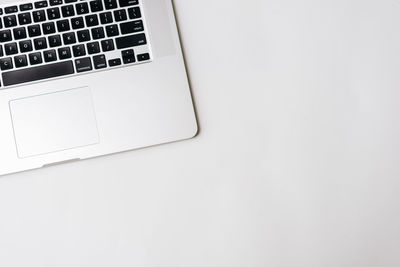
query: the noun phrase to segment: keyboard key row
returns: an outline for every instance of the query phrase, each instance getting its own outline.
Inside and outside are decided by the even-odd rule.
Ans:
[[[40,52],[37,52],[31,53],[27,56],[28,55],[18,55],[14,57],[15,68],[19,68],[28,66],[28,59],[30,65],[37,65],[43,63],[43,60],[47,63],[52,62],[57,60],[56,51],[57,50],[48,50],[50,51],[45,51],[43,54],[43,58]],[[0,66],[1,70],[9,70],[13,68],[13,62],[11,57],[7,57],[7,58],[0,59]]]
[[[33,51],[33,46],[37,50],[42,50],[48,48],[46,41],[47,40],[43,38],[39,38],[34,40],[33,45],[31,40],[20,41],[18,45],[20,53],[24,53]],[[0,56],[18,54],[18,50],[17,43],[9,43],[4,46],[4,54],[3,49],[0,45]],[[101,47],[103,52],[107,52],[115,50],[114,41],[111,39],[101,40]],[[58,34],[54,36],[50,36],[48,41],[49,43],[49,47],[54,48],[61,46],[61,38]],[[99,46],[99,42],[92,42],[86,44],[88,48],[89,54],[98,53],[100,52]]]
[[[17,16],[15,15],[14,15],[3,16],[5,17],[3,19],[5,27],[13,27],[17,26]],[[18,14],[18,21],[20,25],[24,25],[32,23],[32,21],[30,13],[20,13],[22,14]]]
[[[17,15],[9,15],[3,17],[4,26],[7,28],[15,27],[19,24],[20,25],[26,25],[32,23],[32,16],[33,18],[33,22],[37,23],[46,21],[46,14],[44,10],[38,10],[31,13],[22,13]],[[122,9],[113,11],[114,19],[111,11],[105,12],[99,14],[101,24],[106,24],[111,23],[114,21],[119,22],[127,20],[129,15],[129,19],[137,19],[141,17],[141,13],[139,7],[128,9],[128,15],[124,9]],[[89,27],[99,25],[99,20],[97,14],[93,14],[85,16],[86,25]],[[49,8],[51,9],[47,9],[47,15],[50,20],[60,19],[61,17],[59,11],[56,9]],[[83,17],[76,18],[71,19],[72,24],[78,27],[84,27],[83,22]],[[74,16],[73,10],[68,9],[68,6],[65,6],[62,12],[64,17],[69,17]],[[2,28],[2,24],[0,19],[0,28]]]
[[[76,4],[77,8],[82,9],[89,11],[89,6],[90,4],[91,12],[96,12],[104,10],[114,9],[118,7],[117,0],[103,0],[105,1],[98,0],[94,0],[89,2],[89,5],[86,2]],[[32,10],[33,8],[33,3],[26,3],[19,5],[19,10],[17,5],[6,7],[4,9],[5,13],[8,14],[15,13],[19,11],[23,11]],[[120,7],[125,7],[139,4],[138,0],[119,0]],[[39,1],[34,3],[34,6],[37,9],[48,7],[48,1]],[[49,0],[51,6],[57,6],[63,4],[63,0]],[[78,2],[78,0],[64,0],[65,4],[71,3]],[[3,15],[2,10],[0,7],[0,15]],[[104,9],[103,7],[103,3],[104,2]]]
[[[52,62],[57,60],[57,51],[54,49],[43,51],[43,58],[42,53],[38,52],[34,52],[27,55],[23,54],[14,56],[15,67],[19,68],[28,66],[28,59],[30,65],[37,65],[43,63],[43,61],[47,63]],[[133,49],[129,49],[127,50],[121,51],[121,56],[124,64],[128,64],[136,62],[135,54]],[[11,57],[8,57],[0,59],[0,70],[10,70],[14,67],[13,63],[13,59]],[[87,54],[91,55],[100,53],[100,47],[98,42],[95,42],[87,44]],[[60,60],[72,58],[71,49],[69,48],[59,48],[58,51],[58,56]],[[85,56],[86,54],[85,46],[81,45],[73,46],[73,56],[78,57]],[[136,55],[139,62],[149,60],[150,58],[149,53]],[[119,59],[113,59],[109,61],[109,66],[116,66]],[[104,57],[104,55],[95,56],[96,60],[100,57]]]
[[[20,53],[32,52],[34,50],[43,50],[49,47],[53,48],[61,46],[61,38],[65,45],[72,45],[76,43],[75,33],[71,32],[62,35],[62,37],[59,35],[48,36],[48,40],[44,37],[33,39],[33,46],[31,40],[27,40],[21,41],[17,44],[16,42],[8,43],[4,45],[4,53],[1,45],[0,47],[0,57],[18,54],[18,46]],[[103,52],[114,51],[116,46],[118,50],[147,44],[146,38],[144,34],[137,34],[135,35],[130,35],[116,38],[115,41],[116,45],[114,45],[114,39],[109,39],[103,40],[99,43],[98,41],[91,42],[86,44],[87,49],[89,54],[100,53],[100,45]],[[77,57],[84,56],[86,52],[84,44],[73,45],[74,56]],[[78,36],[78,40],[81,41],[84,39],[89,42],[89,33],[87,30],[83,30]],[[69,49],[68,47],[59,49]]]
[[[24,53],[31,52],[35,49],[36,50],[43,50],[49,48],[47,47],[55,48],[61,45],[61,36],[59,35],[49,36],[48,43],[44,37],[33,39],[33,46],[31,40],[26,40],[22,41],[17,44],[16,42],[12,43],[8,43],[4,45],[4,53],[2,48],[0,45],[0,55],[1,57],[5,55],[7,56],[14,55],[18,54],[18,45],[20,53]],[[89,55],[99,53],[102,51],[107,52],[115,50],[114,40],[110,39],[106,39],[108,40],[103,40],[99,43],[98,41],[90,42],[86,44],[86,50],[84,44],[80,44],[72,46],[73,53],[74,57],[78,57],[86,55],[86,53],[91,54]],[[145,37],[140,34],[139,35],[127,36],[130,38],[117,39],[117,47],[118,49],[141,45],[146,43]],[[64,52],[71,49],[68,47],[59,48],[60,59],[65,59],[71,57],[71,53]],[[75,41],[75,37],[70,37],[74,35],[63,35],[63,39],[64,43],[66,43]]]
[[[20,27],[9,30],[0,30],[0,42],[2,43],[12,41],[12,32],[13,34],[14,40],[19,40],[27,38],[27,36],[32,37],[41,36],[43,30],[43,34],[47,35],[56,33],[56,28],[61,33],[66,32],[71,30],[70,24],[68,20],[60,20],[55,24],[52,22],[42,24],[42,28],[38,25],[32,25],[27,27],[28,31],[28,35],[25,27]],[[117,36],[121,33],[122,35],[144,31],[143,21],[139,20],[137,21],[132,21],[119,24],[121,25],[114,24],[105,26],[105,34],[103,27],[92,28],[90,29],[93,39],[101,39],[106,37],[112,37]],[[77,32],[79,42],[91,41],[90,40],[89,28],[88,30],[81,30]],[[71,44],[76,42],[74,31],[73,32],[63,34],[65,42],[65,44]],[[83,18],[77,18],[77,20],[72,22],[72,28],[75,29],[83,28]]]
[[[48,43],[45,38],[38,38],[33,40],[33,45],[31,40],[25,40],[18,43],[14,42],[12,43],[8,43],[4,45],[4,52],[2,47],[0,45],[0,56],[3,57],[4,55],[9,56],[18,54],[18,46],[20,53],[32,52],[35,48],[35,50],[43,50],[49,48],[47,47],[54,48],[61,46],[61,36],[59,35],[49,36]],[[107,39],[100,42],[96,41],[87,43],[86,45],[88,53],[91,54],[100,53],[101,51],[106,52],[115,50],[114,41],[111,39]],[[84,43],[77,46],[73,46],[74,52],[74,56],[78,57],[84,55],[85,55],[85,50],[81,48],[84,47]],[[72,37],[68,36],[63,36],[64,42],[72,42],[67,39]]]
[[[57,59],[57,53],[55,49],[51,49],[43,52],[43,58],[42,53],[38,52],[34,52],[27,55],[18,55],[14,57],[15,68],[25,67],[28,66],[28,58],[30,65],[37,65],[46,62],[46,63],[56,61]],[[0,69],[4,71],[5,70],[9,70],[14,67],[12,57],[7,57],[0,59]],[[58,56],[60,60],[64,59],[68,59],[72,57],[71,50],[70,48],[67,47],[58,49]],[[86,55],[86,51],[84,45],[78,45],[73,47],[72,53],[77,57]]]
[[[107,67],[107,62],[105,54],[101,55],[98,55],[91,57],[80,58],[73,61],[71,60],[31,67],[2,73],[3,82],[5,86],[8,86],[23,83],[52,78],[73,74],[76,72],[78,73],[90,71],[94,69],[102,69]],[[33,53],[28,56],[22,55],[14,57],[15,65],[18,67],[23,67],[28,65],[28,57],[31,64],[32,65],[40,64],[42,60],[39,53]],[[122,52],[122,57],[124,64],[130,64],[136,62],[133,50],[127,50]],[[52,62],[56,60],[56,54],[55,50],[50,50],[43,54],[46,62]],[[0,60],[0,67],[7,69],[13,64],[11,58],[8,58]],[[108,66],[112,67],[121,65],[121,59],[119,58],[108,59]],[[144,54],[141,54],[137,56],[138,61],[148,60],[150,57],[148,53]]]

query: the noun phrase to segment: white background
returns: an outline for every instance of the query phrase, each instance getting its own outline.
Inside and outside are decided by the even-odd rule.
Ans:
[[[107,267],[111,266],[188,267],[400,267],[400,23],[400,3],[394,0],[213,0],[174,0],[201,130],[200,135],[193,140],[7,176],[0,178],[0,267]]]

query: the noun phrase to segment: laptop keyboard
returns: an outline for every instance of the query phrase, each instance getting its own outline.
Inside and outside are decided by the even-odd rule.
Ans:
[[[151,60],[149,45],[146,36],[141,8],[139,0],[95,0],[91,1],[65,0],[49,0],[18,4],[0,8],[0,53],[1,87],[5,87],[30,82],[78,74],[147,62]]]

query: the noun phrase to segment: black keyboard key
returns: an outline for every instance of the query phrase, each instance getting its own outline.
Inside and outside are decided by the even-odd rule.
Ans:
[[[97,26],[99,23],[98,18],[96,14],[92,14],[94,15],[89,15],[85,17],[87,27]]]
[[[55,8],[51,8],[47,9],[47,13],[49,21],[50,20],[52,20],[60,18],[60,11],[58,7],[53,7]]]
[[[79,74],[79,72],[83,72],[92,70],[92,65],[90,57],[86,57],[84,58],[76,59],[75,62],[76,70]]]
[[[63,17],[70,17],[75,15],[74,6],[72,5],[68,5],[66,6],[62,6],[61,9]]]
[[[79,1],[77,0],[66,0],[63,2],[67,3],[71,3]]]
[[[19,56],[15,56],[14,59],[15,65],[17,68],[27,66],[28,64],[26,55],[17,55]]]
[[[86,55],[86,53],[85,46],[82,44],[78,44],[80,45],[76,45],[72,47],[73,52],[74,56],[74,57],[78,57]]]
[[[43,23],[42,25],[43,33],[46,34],[50,34],[55,33],[56,29],[55,31],[55,24],[52,22],[46,22],[48,23]]]
[[[2,20],[0,18],[0,29],[3,28]]]
[[[0,8],[0,15],[3,15],[3,10],[4,9]]]
[[[72,28],[75,29],[79,29],[84,27],[84,22],[83,17],[75,17],[77,18],[72,18],[71,20]]]
[[[134,33],[137,32],[144,31],[143,22],[140,20],[136,20],[138,21],[133,21],[122,23],[120,25],[121,33],[124,34]]]
[[[112,9],[117,8],[117,1],[115,0],[104,0],[105,9]]]
[[[76,39],[75,34],[74,32],[67,32],[69,33],[64,33],[63,36],[64,45],[67,45],[76,43]]]
[[[34,3],[35,8],[43,8],[48,6],[47,1],[39,1]]]
[[[78,36],[78,40],[80,43],[90,41],[90,35],[89,30],[81,30],[76,33]]]
[[[49,45],[50,47],[54,47],[61,46],[62,42],[61,44],[61,36],[59,35],[51,35],[53,36],[49,36],[48,39]]]
[[[91,39],[90,40],[90,35],[89,30],[82,30],[77,32],[78,40],[80,42],[90,41]]]
[[[8,55],[13,55],[18,53],[17,43],[13,42],[14,43],[8,43],[4,45],[5,54]]]
[[[66,59],[71,58],[71,52],[69,47],[62,47],[64,48],[59,48],[58,51],[59,59]]]
[[[111,51],[115,49],[113,40],[111,39],[107,39],[109,40],[105,40],[101,41],[101,44],[103,52]]]
[[[33,21],[36,22],[41,22],[46,20],[45,11],[43,10],[37,10],[32,13],[33,17]]]
[[[5,7],[5,8],[4,10],[6,14],[14,13],[18,12],[18,7],[16,6],[8,6],[10,7]]]
[[[20,25],[24,25],[29,24],[32,22],[31,15],[30,13],[20,13],[22,14],[18,14],[18,20]]]
[[[120,7],[124,7],[134,5],[138,5],[138,0],[119,0]]]
[[[62,0],[49,0],[51,6],[60,5],[62,4]]]
[[[106,59],[105,55],[98,55],[93,57],[93,62],[95,69],[99,69],[106,68],[107,66]]]
[[[55,63],[51,64],[47,64],[31,68],[27,68],[8,72],[2,74],[3,80],[4,85],[6,86],[29,82],[45,79],[63,76],[73,74],[74,70],[72,61],[65,61],[63,62]]]
[[[141,54],[137,55],[137,58],[139,62],[149,60],[150,58],[150,57],[149,53],[143,53],[145,54]]]
[[[4,56],[3,49],[1,45],[0,46],[0,57]]]
[[[98,42],[90,42],[92,43],[87,43],[87,49],[89,55],[93,54],[100,53],[100,46]]]
[[[93,0],[95,1],[90,1],[90,4],[91,12],[98,12],[103,10],[103,8],[102,1],[100,0]]]
[[[31,65],[36,65],[42,63],[42,57],[40,52],[37,52],[29,54],[29,61]],[[4,76],[3,79],[4,81]]]
[[[20,52],[22,53],[29,52],[33,50],[32,45],[32,44],[31,40],[22,40],[24,41],[20,41],[19,44]]]
[[[33,8],[33,7],[32,3],[25,3],[27,4],[22,4],[18,7],[20,7],[20,11],[25,11],[34,9]]]
[[[5,27],[13,27],[17,25],[17,20],[15,15],[10,15],[8,16],[4,16],[3,18]]]
[[[45,37],[39,37],[41,38],[37,38],[33,40],[34,44],[35,51],[36,50],[46,49],[47,47],[47,42]]]
[[[71,30],[70,29],[70,27],[69,20],[65,19],[67,20],[61,20],[57,21],[57,28],[59,32],[63,32]]]
[[[125,50],[121,52],[122,57],[123,59],[123,63],[126,64],[134,63],[136,61],[135,58],[135,54],[133,49],[128,49],[130,50]]]
[[[123,62],[124,64],[128,64],[135,63],[136,59],[135,61],[135,56],[133,55],[134,56],[129,56],[123,57]]]
[[[16,40],[23,39],[27,37],[26,31],[24,27],[18,27],[20,28],[15,28],[13,29],[14,39]]]
[[[125,50],[121,51],[121,56],[123,57],[130,56],[134,55],[134,50],[132,49],[127,49],[129,50]]]
[[[100,16],[100,20],[102,24],[106,24],[111,23],[113,22],[112,13],[110,12],[103,12],[105,13],[101,13]]]
[[[106,29],[107,37],[111,37],[119,35],[118,25],[115,24],[113,25],[106,26]]]
[[[0,42],[5,42],[10,41],[12,40],[11,31],[12,30],[4,30],[0,31]]]
[[[33,37],[40,36],[41,34],[41,30],[39,25],[30,25],[32,26],[28,26],[28,31],[29,37]]]
[[[132,7],[134,8],[129,8],[128,11],[129,19],[134,19],[141,18],[141,12],[139,7]]]
[[[131,47],[143,45],[147,44],[147,40],[146,39],[145,34],[141,33],[143,34],[130,35],[116,38],[116,45],[118,49],[128,48]]]
[[[105,37],[104,30],[102,27],[97,27],[99,28],[92,28],[92,31],[91,29],[93,39],[100,39]]]
[[[56,61],[57,59],[56,52],[53,48],[52,50],[48,50],[43,52],[43,55],[45,62],[49,62]]]
[[[117,20],[117,22],[127,20],[127,15],[125,10],[123,9],[119,10],[115,10],[114,12],[114,16],[116,22]]]
[[[8,70],[13,68],[12,59],[13,58],[9,57],[7,58],[1,58],[0,61],[0,69],[3,70]]]
[[[88,4],[87,2],[80,2],[82,3],[78,3],[75,5],[76,9],[78,15],[86,14],[89,13],[89,9]]]
[[[110,59],[108,62],[109,66],[111,67],[121,65],[121,59],[117,58],[113,59]]]

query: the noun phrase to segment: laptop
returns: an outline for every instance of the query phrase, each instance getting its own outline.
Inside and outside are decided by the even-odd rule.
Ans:
[[[191,138],[197,134],[197,125],[171,0],[46,0],[24,1],[0,0],[0,168],[0,175],[130,150]]]

